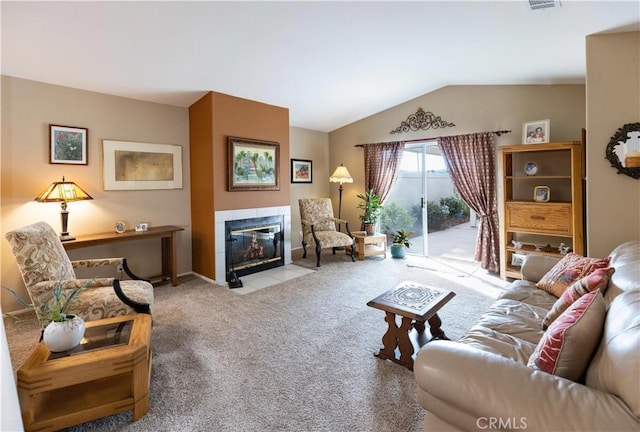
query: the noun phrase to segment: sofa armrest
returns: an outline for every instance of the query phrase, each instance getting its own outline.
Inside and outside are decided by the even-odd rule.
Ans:
[[[465,430],[487,429],[483,423],[497,418],[529,431],[622,430],[638,430],[640,424],[622,400],[613,395],[543,372],[534,370],[524,365],[498,355],[480,350],[462,343],[446,341],[432,341],[422,348],[414,365],[414,371],[419,390],[426,394],[420,401],[424,408],[441,416],[437,408],[444,404],[451,408],[448,415],[441,419]],[[457,411],[461,415],[453,415]]]
[[[539,255],[527,255],[522,264],[521,269],[522,279],[536,283],[556,264],[561,260],[559,258]]]
[[[123,257],[117,258],[110,258],[90,259],[78,260],[70,261],[74,269],[79,268],[90,268],[107,266],[111,266],[122,265],[124,261]]]

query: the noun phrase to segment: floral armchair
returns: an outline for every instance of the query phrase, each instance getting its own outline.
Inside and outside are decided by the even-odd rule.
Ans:
[[[322,249],[331,247],[335,255],[337,247],[351,247],[351,258],[355,263],[354,248],[354,239],[349,228],[348,222],[334,217],[332,205],[330,198],[314,198],[312,199],[299,199],[299,206],[303,231],[303,238],[302,242],[304,259],[307,253],[306,248],[308,244],[315,245],[315,249],[317,257],[317,267],[320,267],[320,258]],[[336,230],[336,223],[344,224],[348,234],[346,234]]]
[[[135,277],[128,268],[125,258],[113,258],[70,261],[62,244],[52,227],[43,221],[8,232],[5,236],[10,245],[32,303],[38,309],[51,298],[53,287],[60,281],[64,289],[71,288],[84,287],[77,301],[70,306],[69,312],[75,314],[88,321],[136,313],[151,313],[150,307],[153,302],[153,287],[148,281]],[[126,272],[133,280],[120,280],[116,278],[77,279],[74,268],[93,268],[101,266],[116,266]]]

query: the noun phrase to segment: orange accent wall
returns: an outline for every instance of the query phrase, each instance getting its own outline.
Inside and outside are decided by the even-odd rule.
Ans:
[[[192,247],[192,266],[194,271],[211,279],[215,279],[215,211],[290,205],[290,176],[289,113],[288,109],[215,92],[210,92],[189,108],[191,181]],[[280,191],[252,191],[228,192],[227,139],[230,136],[277,142],[280,144],[279,179]]]

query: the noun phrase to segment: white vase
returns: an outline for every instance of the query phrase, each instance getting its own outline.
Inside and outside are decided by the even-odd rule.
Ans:
[[[53,352],[59,352],[69,350],[77,346],[83,338],[85,331],[85,323],[83,319],[77,316],[73,316],[73,318],[60,322],[50,322],[45,328],[43,335],[43,340],[48,349]]]

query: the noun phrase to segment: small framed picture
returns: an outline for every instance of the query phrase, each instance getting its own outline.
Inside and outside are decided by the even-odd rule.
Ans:
[[[516,267],[521,267],[527,255],[523,254],[513,253],[511,256],[511,266]]]
[[[148,231],[148,223],[142,222],[135,224],[135,231],[138,232],[144,232]]]
[[[295,159],[291,159],[291,183],[312,183],[312,160]]]
[[[523,143],[528,144],[545,143],[549,143],[550,127],[550,120],[549,119],[545,120],[542,120],[525,123],[523,127]]]
[[[63,164],[88,165],[87,143],[88,137],[88,129],[84,128],[56,125],[50,124],[50,164]]]
[[[550,199],[550,190],[548,186],[536,186],[534,189],[534,201],[539,202],[548,202]]]

